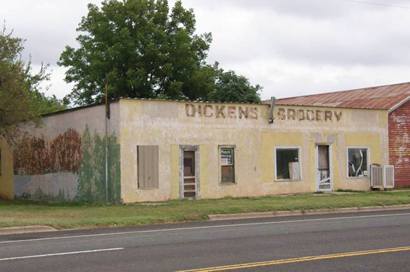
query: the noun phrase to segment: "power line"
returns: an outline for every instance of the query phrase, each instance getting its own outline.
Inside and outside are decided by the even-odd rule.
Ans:
[[[363,4],[371,5],[376,6],[390,7],[397,8],[406,9],[410,10],[410,6],[404,6],[392,4],[383,3],[379,2],[374,2],[358,0],[344,0],[342,1],[349,2]]]

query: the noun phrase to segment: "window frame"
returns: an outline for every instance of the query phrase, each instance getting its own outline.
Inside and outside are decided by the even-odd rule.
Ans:
[[[274,165],[274,181],[279,182],[300,182],[303,180],[303,176],[302,157],[302,150],[301,146],[275,146],[274,149],[274,157],[273,161]],[[278,178],[277,173],[277,168],[278,170],[277,163],[277,150],[284,150],[286,149],[294,149],[298,150],[298,159],[300,171],[300,179],[296,180],[288,179],[282,179]]]
[[[347,146],[346,149],[346,161],[345,159],[346,164],[345,167],[346,171],[346,175],[347,179],[351,180],[366,179],[364,178],[369,179],[370,177],[370,157],[371,153],[370,151],[370,147],[366,146]],[[367,175],[359,176],[350,176],[349,173],[349,149],[366,149],[367,163]]]
[[[218,171],[219,175],[218,176],[219,184],[224,186],[225,185],[233,185],[237,184],[236,165],[236,145],[219,145],[218,148]],[[222,167],[221,150],[223,149],[226,148],[233,149],[233,172],[234,180],[232,181],[226,182],[228,181],[223,182],[222,179]]]

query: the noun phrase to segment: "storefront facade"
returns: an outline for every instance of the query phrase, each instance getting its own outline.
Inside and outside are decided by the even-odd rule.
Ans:
[[[110,118],[106,119],[105,106],[85,107],[45,116],[41,127],[26,125],[21,128],[26,132],[19,136],[14,153],[14,174],[11,189],[6,192],[6,196],[23,198],[89,201],[120,201],[126,203],[186,198],[213,198],[273,195],[345,189],[354,190],[369,190],[369,165],[373,163],[388,164],[388,111],[314,106],[295,106],[259,104],[230,104],[180,101],[122,99],[110,105]]]
[[[273,110],[273,123],[269,123],[270,113],[270,105],[197,103],[136,100],[120,100],[120,124],[122,199],[126,202],[161,200],[189,197],[204,198],[211,198],[270,195],[335,190],[339,189],[366,190],[370,188],[368,170],[371,163],[387,164],[387,111],[316,107],[276,106]],[[150,162],[151,168],[147,170],[145,162]],[[354,163],[359,154],[361,163]],[[149,177],[153,177],[150,184]]]
[[[394,184],[396,188],[403,187],[410,187],[410,82],[386,85],[350,90],[324,93],[279,99],[276,103],[287,105],[310,106],[315,105],[335,107],[343,107],[361,109],[383,110],[388,111],[388,128],[389,150],[387,151],[389,158],[389,164],[394,167]]]

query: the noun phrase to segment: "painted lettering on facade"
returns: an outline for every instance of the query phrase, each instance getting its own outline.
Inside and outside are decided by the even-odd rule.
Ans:
[[[276,119],[279,120],[285,120],[306,121],[329,122],[334,122],[332,121],[339,122],[342,117],[342,111],[322,110],[305,109],[283,108],[278,108]]]
[[[225,105],[201,104],[186,103],[185,106],[185,114],[189,117],[200,117],[222,119],[252,119],[257,120],[259,116],[258,107],[247,106]],[[286,108],[281,107],[276,111],[275,118],[277,120],[304,121],[329,122],[339,122],[342,118],[342,112],[334,110],[310,109]]]
[[[225,105],[220,105],[204,104],[206,105],[198,104],[185,104],[185,110],[186,116],[191,117],[201,117],[223,119],[254,119],[254,120],[258,119],[258,107],[245,106]]]

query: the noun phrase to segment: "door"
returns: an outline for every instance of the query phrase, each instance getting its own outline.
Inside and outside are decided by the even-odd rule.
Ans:
[[[197,169],[197,165],[196,150],[191,148],[182,148],[182,171],[181,198],[196,198],[198,190],[197,182],[197,175],[198,177]]]
[[[317,171],[318,187],[318,191],[331,191],[332,189],[332,183],[330,169],[330,146],[328,145],[318,145],[317,148]]]

